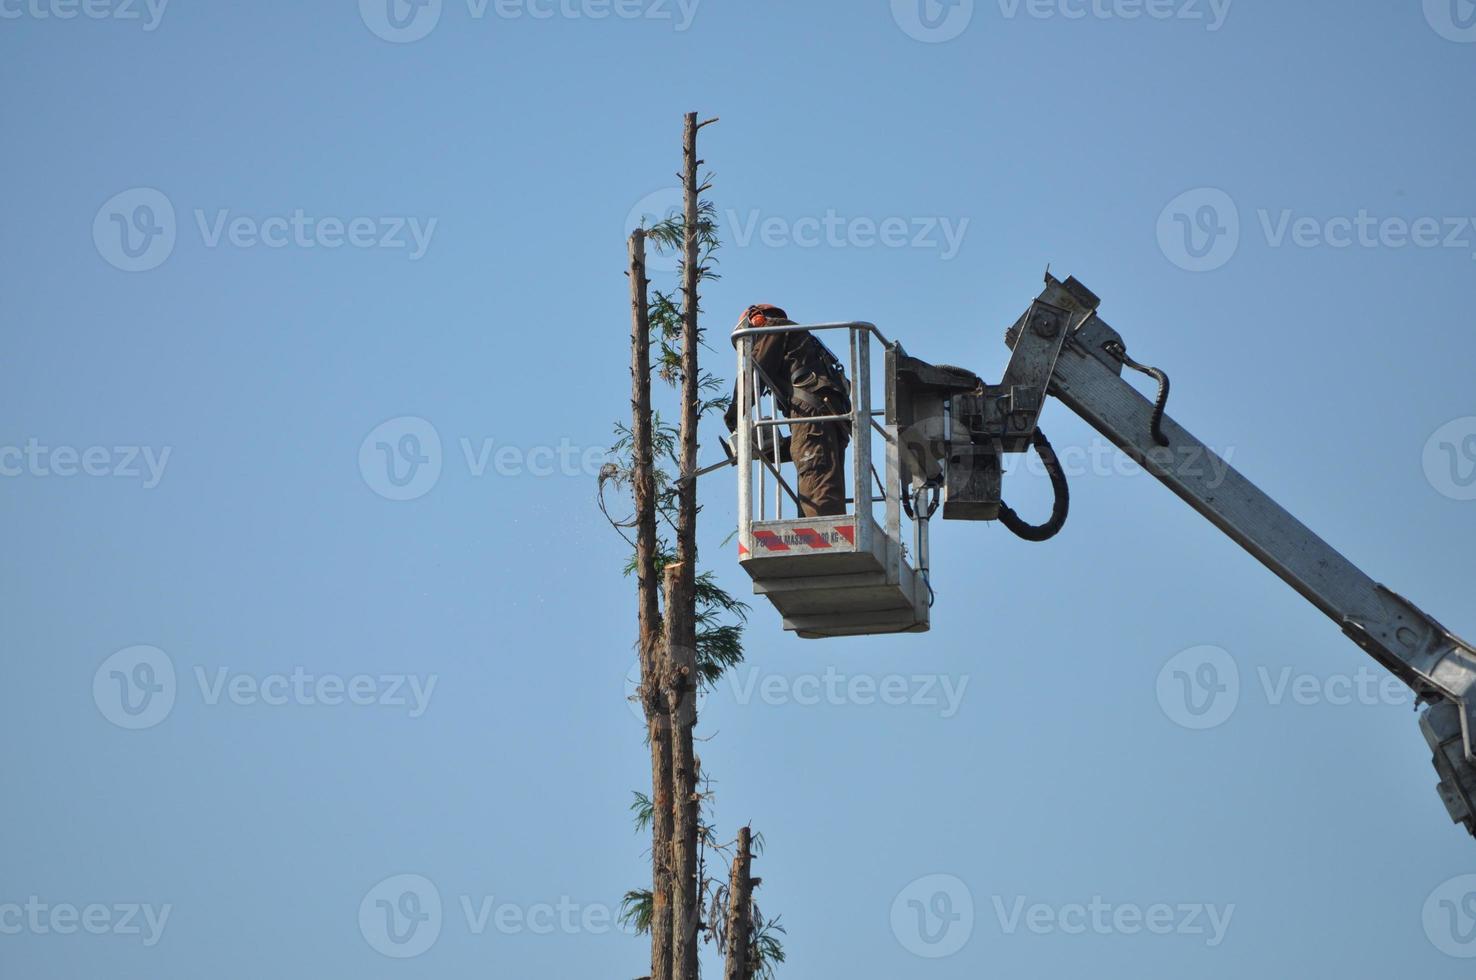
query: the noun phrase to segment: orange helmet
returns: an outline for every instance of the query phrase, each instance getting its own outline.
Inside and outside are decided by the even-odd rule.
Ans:
[[[745,311],[744,317],[753,327],[761,327],[767,325],[768,319],[788,319],[786,312],[780,308],[771,304],[761,303],[752,305]]]

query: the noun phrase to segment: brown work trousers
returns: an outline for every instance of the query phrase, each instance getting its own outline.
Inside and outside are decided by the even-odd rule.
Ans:
[[[792,419],[790,451],[798,476],[798,494],[802,516],[807,518],[846,514],[845,460],[846,440],[840,423],[801,424],[796,416]]]

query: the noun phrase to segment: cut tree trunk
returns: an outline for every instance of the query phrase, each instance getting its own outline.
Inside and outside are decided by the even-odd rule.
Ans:
[[[664,655],[658,593],[654,459],[652,428],[649,305],[644,230],[638,229],[631,235],[629,246],[632,316],[631,339],[632,413],[631,432],[633,469],[632,480],[636,517],[636,569],[638,584],[638,654],[641,678],[640,693],[648,730],[652,767],[652,851],[651,980],[672,980],[671,965],[672,938],[670,848],[672,828],[670,719],[662,683]]]
[[[751,960],[752,904],[751,854],[752,847],[751,828],[744,826],[739,832],[736,851],[731,868],[726,928],[727,946],[724,980],[750,980],[754,969]]]
[[[671,843],[673,942],[673,980],[697,980],[701,890],[697,866],[698,834],[698,765],[692,745],[696,718],[695,590],[697,506],[696,479],[690,479],[680,488],[675,564],[667,569],[665,610],[668,660],[668,704],[672,720],[673,825]],[[681,413],[679,467],[684,477],[698,471],[698,433],[700,401],[698,354],[699,341],[700,225],[700,192],[697,141],[699,129],[710,123],[699,123],[696,112],[684,117],[683,154],[684,228],[682,282]]]
[[[680,459],[680,468],[683,475],[694,474],[698,468],[699,381],[698,366],[699,200],[697,142],[699,126],[696,113],[688,113],[685,118],[683,149],[684,237],[682,276],[683,309],[682,316]],[[695,478],[682,485],[677,525],[676,560],[694,573],[697,559],[696,533],[697,515]]]
[[[678,563],[665,569],[667,624],[667,675],[666,694],[671,711],[671,757],[673,816],[671,847],[672,898],[671,913],[673,933],[672,980],[698,980],[698,935],[701,924],[701,905],[697,863],[699,803],[699,762],[694,753],[693,731],[696,721],[696,666],[694,622],[690,616],[673,615],[672,610],[685,610],[692,605],[690,569]]]
[[[648,727],[653,772],[652,817],[652,865],[653,869],[651,923],[651,980],[674,980],[673,961],[676,934],[674,923],[672,842],[675,829],[673,807],[671,715],[663,711],[649,718]],[[659,687],[659,682],[653,679],[652,684]]]

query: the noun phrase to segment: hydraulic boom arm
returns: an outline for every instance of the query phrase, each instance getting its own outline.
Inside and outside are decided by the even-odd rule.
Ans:
[[[1006,338],[1014,353],[1003,385],[985,387],[980,395],[953,399],[951,468],[966,462],[964,477],[948,474],[948,487],[960,514],[987,517],[997,496],[998,453],[1023,451],[1036,426],[1042,392],[1055,396],[1336,623],[1362,649],[1411,687],[1428,709],[1420,720],[1440,777],[1439,791],[1452,819],[1476,835],[1476,650],[1401,596],[1370,578],[1163,412],[1162,404],[1149,401],[1122,378],[1123,363],[1131,363],[1120,335],[1097,315],[1098,298],[1071,278],[1064,283],[1047,275],[1046,287]],[[981,487],[994,501],[977,499]]]

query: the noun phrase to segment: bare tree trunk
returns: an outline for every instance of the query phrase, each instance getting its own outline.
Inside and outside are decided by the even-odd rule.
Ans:
[[[672,846],[674,836],[672,737],[671,717],[664,706],[665,696],[659,695],[664,707],[648,719],[648,731],[651,750],[653,784],[652,845],[651,980],[674,980],[673,955],[675,941],[673,893],[674,885]],[[662,686],[654,673],[648,684],[658,688]]]
[[[700,764],[694,753],[693,731],[696,721],[696,667],[694,621],[690,616],[673,615],[671,610],[686,610],[693,604],[691,569],[678,563],[665,569],[667,624],[667,676],[666,695],[671,711],[673,822],[671,842],[672,902],[672,980],[696,980],[698,969],[698,934],[701,924],[701,902],[697,866],[699,802],[698,781]]]
[[[752,927],[751,828],[746,826],[739,830],[736,853],[732,863],[729,887],[729,903],[726,926],[727,946],[724,980],[750,980],[754,967],[750,960],[750,942]]]
[[[632,303],[632,419],[631,430],[634,471],[632,479],[636,514],[636,551],[639,607],[638,611],[644,706],[650,715],[654,694],[659,694],[659,686],[646,684],[658,656],[661,625],[658,598],[659,585],[655,568],[656,546],[656,504],[652,423],[649,303],[646,270],[645,230],[639,229],[632,233],[629,244]]]
[[[695,595],[697,500],[695,478],[683,485],[679,499],[675,566],[667,569],[666,623],[669,678],[668,694],[672,723],[672,756],[674,820],[672,842],[673,980],[697,980],[701,890],[697,866],[698,832],[698,765],[692,743],[696,720]],[[700,265],[700,195],[697,132],[708,123],[699,123],[696,112],[685,115],[683,146],[684,233],[682,277],[683,307],[681,375],[680,469],[683,475],[695,473],[698,468],[699,381],[698,332]]]
[[[658,598],[654,462],[652,430],[649,308],[644,229],[632,233],[629,244],[632,315],[632,481],[636,514],[636,568],[638,583],[638,636],[642,703],[647,723],[652,762],[652,850],[651,980],[672,980],[671,965],[672,938],[670,848],[672,828],[670,718],[662,682],[664,659]]]
[[[699,126],[696,112],[686,114],[683,147],[684,230],[681,389],[680,465],[683,475],[695,473],[698,468],[697,451],[699,388],[698,364],[699,200],[697,141]],[[697,556],[696,537],[696,480],[691,480],[682,487],[678,517],[676,559],[692,573],[695,569]]]

